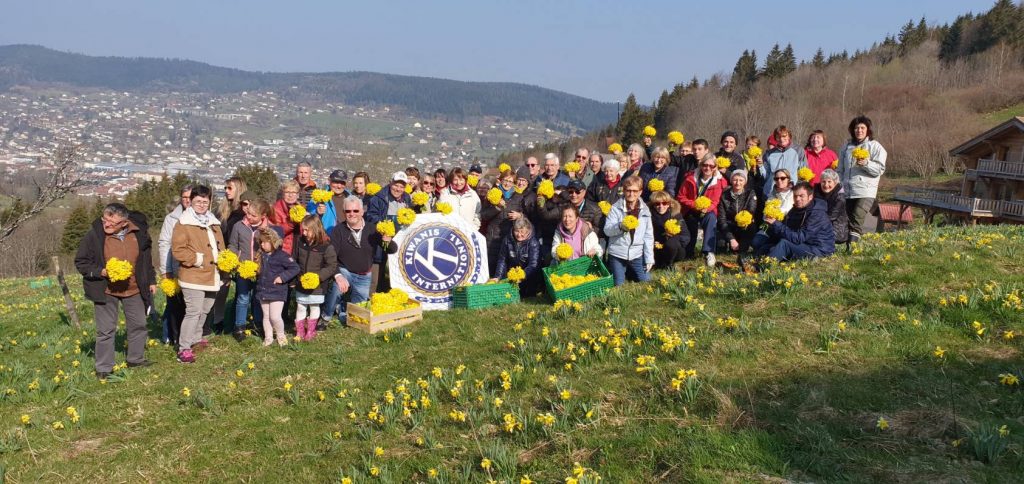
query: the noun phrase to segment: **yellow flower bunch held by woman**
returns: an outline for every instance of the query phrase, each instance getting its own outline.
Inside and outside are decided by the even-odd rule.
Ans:
[[[525,280],[526,275],[525,271],[521,266],[515,266],[508,270],[506,275],[506,279],[510,282],[514,284],[518,284]]]
[[[554,197],[554,186],[552,180],[542,180],[538,186],[537,191],[538,198],[537,202],[540,206],[544,206],[547,200],[549,200]]]
[[[800,180],[806,182],[810,182],[815,177],[814,172],[810,168],[806,167],[800,167],[797,174]]]
[[[706,196],[701,196],[696,198],[694,202],[694,208],[699,211],[703,212],[709,209],[712,203],[710,199]]]
[[[624,230],[629,231],[635,230],[639,225],[639,221],[636,216],[630,215],[626,215],[622,221],[622,226]]]
[[[371,196],[375,196],[382,188],[380,184],[371,182],[366,185],[366,193]]]
[[[565,261],[571,259],[573,255],[573,250],[572,246],[567,243],[562,243],[557,246],[556,250],[556,254],[557,258],[561,261]]]
[[[653,138],[657,135],[657,131],[653,126],[649,125],[648,125],[643,128],[643,136],[646,137]]]
[[[737,213],[734,219],[738,226],[744,229],[748,227],[753,221],[753,216],[748,210],[744,210]]]
[[[305,207],[300,204],[295,204],[289,211],[289,218],[292,222],[297,223],[301,223],[307,214]]]
[[[665,182],[657,178],[652,178],[648,183],[648,191],[654,193],[652,192],[662,191],[665,187]]]
[[[452,205],[446,202],[436,202],[435,207],[436,211],[442,214],[447,215],[452,213],[453,209]]]
[[[681,231],[681,227],[677,219],[670,219],[665,222],[664,227],[665,231],[668,236],[673,236],[678,235]]]
[[[603,200],[597,203],[603,215],[607,216],[611,210],[612,206],[609,202]]]
[[[753,145],[748,148],[743,154],[743,156],[747,163],[748,170],[753,170],[757,165],[757,160],[763,155],[763,150],[759,146]]]
[[[228,249],[220,251],[217,258],[217,266],[220,271],[226,273],[231,273],[237,268],[240,263],[238,256],[232,251]]]
[[[855,160],[863,160],[867,159],[870,155],[869,151],[863,148],[858,147],[852,150],[851,154]]]
[[[430,198],[430,194],[420,191],[422,192],[416,192],[411,195],[411,200],[413,205],[417,207],[421,212],[426,207],[429,202]]]
[[[501,189],[495,187],[490,189],[487,193],[486,197],[488,202],[497,207],[503,200],[503,194]]]

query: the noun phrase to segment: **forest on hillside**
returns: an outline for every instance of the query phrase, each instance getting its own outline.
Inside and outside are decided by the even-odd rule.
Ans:
[[[775,126],[786,125],[796,133],[796,141],[802,143],[813,129],[824,129],[830,146],[837,148],[847,139],[847,124],[855,115],[864,114],[873,119],[875,136],[889,151],[891,173],[927,177],[940,173],[954,173],[958,167],[947,151],[976,134],[1024,110],[1024,6],[1008,0],[999,0],[985,14],[964,14],[948,25],[928,25],[926,18],[907,22],[900,31],[861,51],[825,54],[820,48],[811,60],[796,61],[792,46],[774,46],[760,63],[756,50],[744,50],[730,75],[716,75],[701,82],[695,78],[664,91],[653,107],[640,106],[632,95],[628,98],[616,124],[562,144],[549,144],[530,151],[505,154],[501,160],[512,162],[548,151],[561,153],[564,158],[579,145],[603,150],[612,140],[625,145],[640,139],[643,126],[654,125],[662,137],[673,129],[683,132],[687,139],[706,138],[715,146],[722,131],[735,130],[742,136],[759,135],[764,141]]]

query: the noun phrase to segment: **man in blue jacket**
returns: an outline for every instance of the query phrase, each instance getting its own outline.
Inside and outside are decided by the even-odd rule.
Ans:
[[[387,219],[395,221],[398,210],[412,206],[410,195],[405,192],[405,187],[409,180],[407,175],[403,171],[393,173],[388,187],[382,190],[370,199],[365,215],[366,225],[375,231],[377,223]],[[381,280],[386,280],[387,274],[386,263],[387,259],[381,247],[376,247],[374,257],[374,263],[372,269],[372,280],[370,290],[370,296],[378,289],[385,290],[388,283]]]
[[[794,206],[782,222],[766,216],[764,220],[768,227],[767,236],[759,234],[754,241],[755,253],[759,256],[767,256],[782,261],[806,258],[825,257],[834,253],[835,247],[834,233],[828,214],[826,201],[814,199],[814,190],[808,182],[800,182],[793,188]]]

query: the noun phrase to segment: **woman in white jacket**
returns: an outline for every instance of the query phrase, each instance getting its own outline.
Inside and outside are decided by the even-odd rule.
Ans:
[[[614,284],[618,286],[624,283],[628,274],[631,281],[646,282],[650,280],[650,271],[654,264],[654,240],[652,218],[649,208],[639,199],[643,189],[643,179],[635,175],[627,178],[621,182],[623,186],[623,198],[614,203],[605,221],[604,232],[609,237],[607,246],[608,260],[608,267],[613,276]],[[623,221],[629,215],[636,217],[638,222],[637,228],[631,229],[624,226]]]
[[[568,244],[573,250],[572,256],[567,260],[572,260],[582,257],[602,256],[602,251],[596,231],[591,225],[581,219],[579,209],[574,205],[569,204],[561,209],[561,218],[562,222],[554,233],[552,245],[552,265],[556,265],[559,261],[557,249],[561,243]]]
[[[481,223],[480,215],[481,209],[481,200],[475,190],[468,186],[467,179],[468,174],[461,168],[453,168],[448,177],[448,186],[442,190],[438,202],[448,203],[452,208],[452,213],[460,216],[470,224],[475,230],[479,230]]]
[[[875,205],[879,181],[886,169],[887,151],[874,139],[870,119],[865,116],[858,116],[851,121],[848,128],[851,138],[840,151],[838,170],[843,186],[847,191],[847,207],[851,242],[857,242],[863,232],[862,225],[867,215]],[[854,156],[856,150],[864,150],[856,154],[862,156]]]

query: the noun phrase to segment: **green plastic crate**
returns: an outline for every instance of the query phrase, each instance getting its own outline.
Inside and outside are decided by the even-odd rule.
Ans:
[[[474,309],[516,303],[520,301],[518,285],[507,282],[501,282],[490,284],[480,284],[456,287],[452,289],[452,304],[454,308],[465,308]]]
[[[553,301],[562,300],[569,300],[579,302],[604,293],[614,285],[612,277],[599,257],[582,257],[574,260],[562,263],[556,266],[543,268],[545,286],[548,295]],[[593,274],[598,275],[598,279],[573,287],[559,291],[555,291],[550,280],[551,274],[559,274],[586,275]]]

